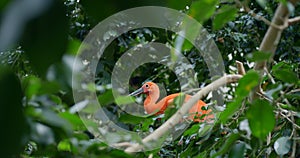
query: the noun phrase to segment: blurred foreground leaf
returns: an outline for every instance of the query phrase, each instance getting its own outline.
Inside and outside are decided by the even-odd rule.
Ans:
[[[216,8],[216,6],[218,3],[218,1],[216,0],[197,0],[199,1],[194,1],[191,6],[188,15],[189,15],[194,18],[201,23],[202,23],[208,19],[212,16]]]
[[[39,16],[28,23],[23,35],[22,44],[26,53],[29,58],[30,62],[33,66],[36,71],[43,77],[44,77],[49,66],[54,63],[60,61],[66,49],[67,45],[68,21],[66,17],[66,13],[63,4],[59,1],[55,0],[51,0],[47,9],[44,9]]]
[[[250,71],[244,76],[239,81],[238,87],[236,89],[236,94],[235,92],[236,97],[234,101],[228,104],[226,108],[220,115],[220,119],[222,123],[225,123],[229,117],[230,117],[241,107],[243,99],[248,96],[251,90],[258,84],[259,76],[256,71]]]
[[[232,6],[223,6],[222,8],[218,10],[218,13],[217,13],[213,22],[213,29],[216,30],[220,29],[221,28],[228,22],[234,19],[237,14],[237,10],[236,7]]]
[[[272,53],[269,53],[258,51],[251,53],[247,55],[247,57],[249,60],[250,61],[256,62],[267,60],[271,57]]]
[[[250,128],[253,135],[261,139],[264,139],[268,134],[268,133],[272,131],[275,125],[275,117],[273,112],[273,108],[270,104],[270,103],[264,100],[255,100],[253,104],[250,107],[246,115],[248,119]]]
[[[2,127],[0,131],[0,138],[1,142],[0,149],[1,157],[8,157],[17,156],[22,150],[24,143],[23,141],[28,138],[24,135],[29,131],[23,111],[22,106],[22,94],[20,82],[16,75],[9,69],[7,68],[0,67],[0,98],[1,102],[0,111],[0,122]]]

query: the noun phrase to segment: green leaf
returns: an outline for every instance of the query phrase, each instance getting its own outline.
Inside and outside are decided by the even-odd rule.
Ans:
[[[191,6],[189,11],[188,15],[194,18],[201,23],[205,22],[208,19],[212,16],[215,10],[217,5],[220,2],[217,0],[197,0],[199,1],[194,1]]]
[[[167,0],[167,7],[172,8],[178,10],[183,10],[187,7],[185,6],[190,6],[192,2],[192,0]]]
[[[119,105],[125,105],[130,104],[135,102],[133,98],[135,97],[127,96],[119,96],[115,99],[115,103],[117,103]]]
[[[229,103],[224,111],[222,112],[221,113],[219,118],[222,123],[225,123],[236,111],[240,108],[242,104],[242,100],[238,98],[239,99],[237,99],[234,101]]]
[[[86,130],[86,128],[81,119],[76,114],[72,114],[68,112],[62,112],[64,113],[59,113],[59,116],[64,119],[68,121],[68,122],[72,124],[73,130]]]
[[[284,82],[291,83],[297,83],[299,80],[299,78],[298,78],[296,73],[292,71],[294,66],[294,65],[286,63],[287,62],[279,62],[279,63],[273,66],[272,69],[272,73],[275,77],[276,78]]]
[[[195,133],[199,133],[198,132],[200,128],[199,124],[196,124],[194,125],[188,129],[183,133],[183,136],[186,136],[191,135]]]
[[[283,82],[292,83],[297,83],[299,79],[298,78],[296,74],[290,69],[280,69],[273,72],[273,73],[276,78],[283,81]]]
[[[256,51],[256,52],[251,53],[246,56],[249,61],[256,62],[264,61],[270,59],[270,58],[272,55],[272,53],[269,53],[260,51]]]
[[[182,93],[181,93],[176,97],[174,98],[173,103],[177,108],[182,106],[185,100],[186,95]]]
[[[258,85],[259,75],[254,71],[250,71],[244,76],[239,81],[239,83],[235,93],[236,97],[234,101],[228,104],[226,109],[222,112],[221,113],[219,118],[222,123],[225,123],[228,119],[230,117],[239,109],[242,104],[243,99],[248,96],[250,92],[254,87]]]
[[[213,28],[214,30],[218,30],[220,29],[228,22],[235,19],[237,12],[237,10],[235,6],[231,6],[227,5],[226,6],[222,6],[218,11],[218,13],[217,13],[213,22]]]
[[[55,63],[60,61],[67,47],[68,37],[68,20],[66,16],[65,8],[62,2],[54,0],[54,1],[41,10],[39,15],[33,15],[37,18],[32,19],[27,25],[24,32],[21,42],[22,47],[24,48],[25,52],[29,59],[30,63],[36,71],[41,77],[45,77],[49,66]]]
[[[72,128],[71,124],[61,117],[56,113],[54,111],[44,108],[43,107],[42,112],[39,119],[43,121],[42,122],[46,124],[51,126],[60,128],[65,129],[63,130],[67,133],[65,134],[70,134],[72,130]]]
[[[286,154],[290,151],[291,147],[291,141],[289,137],[281,137],[277,139],[274,144],[274,148],[277,154],[281,156],[285,155]]]
[[[211,132],[211,131],[214,126],[214,124],[202,124],[201,123],[200,128],[198,132],[198,136],[200,137],[203,137]]]
[[[143,117],[139,117],[132,115],[128,114],[124,114],[120,116],[119,121],[124,122],[122,123],[137,124],[142,122],[146,119]]]
[[[3,0],[1,1],[0,2],[0,11],[2,12],[5,7],[10,3],[8,2],[12,2],[9,0]]]
[[[232,148],[229,153],[229,158],[238,158],[245,157],[244,154],[246,147],[245,143],[243,142],[238,142],[240,143],[235,144]]]
[[[270,103],[264,100],[255,100],[247,112],[246,115],[248,119],[250,128],[253,135],[261,139],[265,139],[265,138],[268,134],[268,133],[272,131],[275,125],[275,117],[273,111],[274,108],[270,105]]]
[[[281,69],[286,69],[290,67],[287,63],[283,62],[280,62],[278,63],[272,67],[272,71],[275,71]]]
[[[236,133],[232,133],[227,139],[224,144],[221,148],[221,149],[211,156],[212,157],[217,157],[217,156],[225,154],[232,146],[236,141],[237,140],[240,138],[240,135]]]
[[[23,149],[24,143],[23,145],[24,140],[26,143],[27,139],[26,136],[29,131],[28,125],[23,112],[22,99],[23,98],[22,93],[20,82],[18,78],[10,69],[6,68],[0,67],[0,101],[1,99],[0,108],[0,121],[1,125],[0,136],[1,143],[0,148],[1,157],[14,157],[20,153]]]
[[[26,97],[29,99],[33,96],[37,94],[40,89],[42,85],[42,83],[40,79],[34,76],[30,76],[28,77],[27,77],[23,80],[23,84]]]
[[[58,83],[54,81],[43,81],[39,78],[34,76],[28,76],[30,77],[26,77],[22,82],[26,97],[30,98],[35,95],[46,94],[53,94],[59,92],[60,87]]]
[[[236,93],[237,97],[244,97],[248,96],[250,92],[254,87],[258,85],[259,77],[258,73],[254,71],[249,71],[244,77],[239,80],[237,90],[236,88]]]
[[[98,100],[102,107],[103,106],[108,105],[114,103],[114,97],[112,91],[113,90],[108,90],[106,91],[102,94],[98,96]]]
[[[192,43],[185,39],[182,46],[182,51],[190,51],[194,46]]]
[[[66,53],[72,55],[76,55],[81,44],[82,43],[78,40],[74,39],[74,40],[69,41],[68,47],[67,48]]]
[[[58,151],[71,151],[71,143],[67,140],[62,140],[64,141],[60,141],[57,147]]]

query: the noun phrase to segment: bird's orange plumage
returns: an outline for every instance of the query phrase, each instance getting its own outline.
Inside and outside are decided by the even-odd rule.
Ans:
[[[158,86],[154,83],[152,82],[147,82],[136,92],[132,93],[133,95],[143,93],[145,93],[147,96],[144,102],[144,107],[145,111],[149,114],[163,114],[166,109],[169,105],[172,105],[175,98],[181,94],[177,93],[169,95],[159,101],[158,100],[160,95],[160,91]],[[212,111],[210,110],[202,110],[202,107],[206,105],[202,100],[199,100],[189,111],[189,116],[188,118],[196,122],[201,122],[208,119],[212,119],[214,117],[212,114],[208,114]],[[191,97],[190,95],[185,95],[185,102],[187,102]],[[204,119],[200,119],[201,115],[205,115],[203,114],[208,115],[202,118]]]

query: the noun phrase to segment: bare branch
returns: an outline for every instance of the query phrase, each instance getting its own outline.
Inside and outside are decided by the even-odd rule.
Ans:
[[[225,85],[229,83],[237,82],[242,76],[240,75],[226,75],[216,80],[210,84],[203,88],[192,97],[188,102],[184,103],[182,107],[166,122],[153,132],[142,140],[142,143],[145,144],[149,143],[151,141],[156,141],[158,137],[159,138],[160,138],[177,124],[181,121],[183,117],[189,110],[198,100],[202,98],[210,92],[219,88],[220,87]],[[131,153],[133,152],[137,152],[143,150],[144,145],[140,144],[134,144],[126,149],[125,152]]]
[[[236,61],[237,68],[238,72],[238,74],[243,75],[247,74],[245,73],[245,69],[243,63],[239,61]]]
[[[261,42],[259,50],[263,52],[267,52],[274,54],[277,48],[277,46],[280,40],[281,36],[283,30],[279,28],[272,25],[268,28],[268,29],[264,37],[262,42]],[[280,4],[277,8],[271,23],[278,25],[279,26],[284,26],[288,25],[288,21],[289,11],[286,5],[281,3]],[[261,78],[264,74],[264,70],[265,72],[267,60],[259,62],[255,62],[254,70],[259,71]],[[262,90],[260,84],[251,92],[251,96],[250,99],[253,100],[259,97],[257,94],[262,92]],[[291,4],[296,5],[296,0],[290,0]]]
[[[120,142],[122,143],[117,143],[113,145],[113,146],[117,148],[122,147],[128,147],[134,145],[132,143],[126,142]]]
[[[294,127],[298,129],[299,130],[300,130],[300,126],[298,125],[294,122],[287,116],[281,112],[279,112],[279,114],[289,121],[293,126]]]
[[[294,24],[298,22],[300,22],[300,16],[298,16],[293,18],[292,18],[288,20],[288,24],[290,25]]]

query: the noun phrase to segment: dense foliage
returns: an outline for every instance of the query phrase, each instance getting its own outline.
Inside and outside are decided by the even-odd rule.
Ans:
[[[13,40],[0,44],[0,87],[0,115],[2,127],[0,131],[0,138],[1,142],[0,153],[5,157],[146,157],[150,155],[154,157],[257,157],[300,156],[300,80],[300,24],[294,24],[284,30],[276,52],[268,64],[268,72],[262,79],[263,96],[253,101],[249,100],[250,91],[259,84],[259,74],[252,70],[255,62],[269,59],[270,56],[257,50],[269,26],[265,23],[249,14],[233,1],[200,0],[192,1],[179,1],[175,0],[157,1],[102,1],[48,0],[49,3],[37,4],[41,11],[32,11],[33,15],[13,12],[17,9],[27,12],[34,9],[30,6],[31,0],[20,2],[16,0],[0,2],[1,18],[0,31],[1,35],[14,36]],[[132,155],[111,147],[103,142],[93,133],[88,130],[74,109],[81,105],[75,104],[72,93],[72,74],[73,62],[80,44],[89,32],[97,23],[113,14],[125,9],[148,5],[163,6],[173,8],[190,15],[203,24],[214,40],[221,52],[227,74],[237,74],[235,60],[241,61],[244,65],[247,73],[237,84],[231,84],[222,90],[225,101],[224,105],[217,105],[210,95],[202,99],[207,103],[215,107],[219,117],[213,127],[204,133],[200,123],[192,123],[176,140],[166,142],[162,148],[151,151],[137,153]],[[98,99],[107,115],[117,124],[126,129],[137,132],[146,132],[150,133],[164,123],[179,107],[167,110],[164,117],[149,116],[141,118],[129,115],[116,105],[111,88],[111,77],[114,66],[123,53],[139,44],[157,42],[176,47],[176,34],[168,30],[153,28],[138,28],[123,34],[115,39],[105,51],[103,57],[99,61],[95,78]],[[181,91],[178,79],[175,74],[164,65],[156,63],[147,63],[137,68],[132,75],[130,81],[131,91],[135,90],[145,81],[151,80],[164,86],[167,94]],[[199,83],[198,87],[203,87],[213,81],[211,77],[205,61],[196,48],[185,42],[182,47],[182,53],[192,65]],[[243,2],[255,13],[268,19],[272,19],[279,2],[261,0]],[[293,16],[300,16],[300,6],[290,9]],[[176,73],[183,73],[191,68],[185,67]],[[19,23],[14,23],[11,18],[19,19]],[[8,28],[3,26],[16,25],[18,26]],[[279,1],[286,4],[291,5],[286,1]]]

